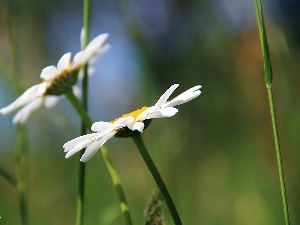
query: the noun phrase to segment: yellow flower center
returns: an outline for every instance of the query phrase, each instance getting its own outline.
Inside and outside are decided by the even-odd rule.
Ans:
[[[115,137],[122,138],[131,137],[139,133],[141,133],[137,130],[133,130],[135,131],[130,130],[128,127],[125,127],[118,129],[116,135],[115,133]],[[133,117],[135,122],[136,122],[138,116],[146,110],[149,108],[145,106],[141,108],[129,113],[125,114],[118,118],[112,121],[109,122],[112,123],[113,123],[122,118],[125,118],[130,116]],[[146,119],[142,121],[144,124],[144,130],[149,126],[152,120],[150,119]]]
[[[120,117],[116,119],[115,119],[109,123],[114,123],[116,121],[121,118],[124,118],[130,116],[134,118],[135,121],[137,117],[147,109],[149,108],[145,106],[141,108],[129,113],[125,114],[124,114]]]

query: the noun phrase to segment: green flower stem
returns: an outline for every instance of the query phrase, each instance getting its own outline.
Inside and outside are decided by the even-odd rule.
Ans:
[[[90,26],[90,0],[84,0],[83,19],[84,36],[83,37],[83,50],[87,45],[89,40]],[[83,73],[82,90],[82,104],[84,111],[88,112],[87,111],[88,107],[88,65],[89,64],[85,65]],[[82,123],[82,134],[86,134],[86,128],[84,123]]]
[[[182,223],[180,217],[173,201],[162,178],[150,155],[147,150],[145,146],[140,133],[137,134],[133,136],[132,137],[132,138],[142,157],[151,173],[156,183],[162,194],[171,214],[175,225],[181,225]]]
[[[79,162],[78,186],[77,205],[76,221],[76,225],[80,225],[83,224],[84,208],[84,201],[85,179],[85,170],[86,164],[84,163]],[[84,0],[83,3],[83,27],[84,29],[83,46],[81,47],[85,48],[86,47],[89,40],[90,22],[90,0]],[[84,68],[83,74],[82,87],[82,104],[83,110],[87,111],[88,107],[88,72],[87,74],[88,69],[88,65],[87,64]],[[87,128],[84,121],[81,121],[81,135],[82,135],[86,134]]]
[[[83,26],[85,30],[84,38],[83,39],[83,44],[85,48],[88,44],[90,31],[90,0],[84,0],[83,5],[84,3],[83,8]]]
[[[115,188],[120,204],[121,211],[125,219],[126,225],[132,225],[132,221],[130,216],[129,209],[125,196],[121,182],[120,178],[113,164],[107,148],[103,145],[100,149],[103,158]],[[85,111],[84,110],[82,106],[71,90],[65,93],[65,94],[67,98],[77,112],[80,116],[82,120],[85,124],[90,129],[92,125],[92,121]]]
[[[11,185],[15,187],[17,186],[17,182],[16,182],[15,178],[12,177],[4,168],[0,167],[0,175],[11,184]]]
[[[274,104],[272,89],[271,85],[267,86],[270,109],[271,114],[273,131],[275,143],[275,145],[277,160],[279,174],[281,191],[283,205],[285,220],[285,224],[288,225],[290,224],[288,207],[286,191],[285,184],[284,174],[281,155],[279,138],[276,120],[276,116]]]
[[[81,119],[84,123],[86,127],[90,128],[91,127],[93,122],[92,121],[77,98],[73,93],[72,90],[70,90],[65,92],[65,96],[66,96],[68,100],[76,111],[80,117]]]
[[[79,162],[78,182],[78,188],[77,203],[76,220],[76,225],[79,225],[83,224],[84,203],[84,199],[85,181],[85,164],[81,162]]]
[[[288,225],[290,224],[287,199],[284,176],[282,161],[280,147],[278,131],[277,127],[276,116],[273,97],[272,88],[272,83],[273,79],[271,59],[268,44],[265,26],[264,20],[263,9],[261,0],[254,0],[255,7],[258,27],[261,45],[263,57],[264,65],[264,75],[267,88],[270,108],[271,117],[274,137],[275,145],[279,174],[281,191],[283,205],[285,220],[285,224]]]

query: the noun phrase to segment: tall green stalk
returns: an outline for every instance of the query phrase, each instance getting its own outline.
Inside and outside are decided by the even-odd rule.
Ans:
[[[281,191],[285,220],[285,224],[288,225],[290,224],[288,206],[286,192],[283,167],[281,155],[279,138],[277,126],[275,109],[274,104],[272,88],[272,84],[273,78],[271,61],[266,32],[263,13],[263,9],[261,0],[254,0],[255,7],[256,11],[257,20],[261,44],[264,63],[264,73],[267,89],[271,115],[273,131],[277,160],[279,174]]]
[[[27,180],[28,158],[27,143],[26,138],[25,129],[23,125],[17,125],[17,145],[15,151],[15,162],[16,160],[15,166],[17,187],[19,204],[20,215],[21,225],[28,225],[29,223],[28,213],[27,190]],[[20,68],[18,38],[17,30],[18,24],[17,17],[9,17],[10,21],[9,30],[9,36],[12,53],[13,71],[14,77],[15,91],[18,96],[22,92],[20,82]],[[18,15],[17,10],[17,2],[13,6],[12,14]]]
[[[76,224],[77,225],[82,225],[83,223],[84,211],[84,201],[85,179],[85,170],[86,164],[79,161],[78,187],[77,203]],[[83,46],[81,47],[85,48],[87,45],[89,40],[90,26],[90,0],[84,0],[83,5],[83,30],[84,28]],[[82,87],[82,106],[85,111],[87,111],[88,107],[88,63],[84,68],[83,74]],[[86,127],[85,123],[81,120],[81,135],[87,134],[86,133]]]
[[[132,225],[132,222],[130,214],[128,205],[121,182],[120,177],[117,172],[112,162],[111,158],[107,149],[104,145],[100,149],[100,151],[104,160],[106,166],[108,170],[116,191],[118,199],[119,199],[121,211],[124,217],[126,225]],[[90,129],[92,125],[92,121],[89,116],[73,93],[71,89],[70,91],[66,92],[65,95],[74,108],[81,118],[85,125],[87,127]]]
[[[181,225],[182,223],[178,212],[172,199],[164,182],[160,174],[151,157],[147,150],[140,133],[136,134],[136,135],[132,136],[132,138],[142,157],[151,173],[156,183],[162,194],[170,212],[173,219],[175,225]]]

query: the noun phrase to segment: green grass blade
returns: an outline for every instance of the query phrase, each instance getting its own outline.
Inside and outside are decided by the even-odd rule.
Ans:
[[[272,68],[270,54],[269,49],[266,32],[264,20],[263,10],[261,0],[254,0],[256,12],[257,21],[262,50],[264,65],[264,69],[265,81],[267,85],[271,85],[271,84],[273,80]]]
[[[267,87],[271,116],[273,131],[277,160],[278,168],[280,183],[281,191],[285,220],[285,224],[288,225],[290,224],[288,206],[286,192],[284,176],[281,153],[280,148],[279,136],[277,126],[275,109],[272,88],[272,80],[273,82],[272,68],[270,55],[265,26],[262,3],[261,0],[254,0],[255,7],[256,11],[257,21],[262,50],[264,65],[264,72],[265,80]]]

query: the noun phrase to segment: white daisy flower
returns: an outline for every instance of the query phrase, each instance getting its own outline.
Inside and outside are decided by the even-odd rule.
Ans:
[[[39,84],[33,86],[27,90],[18,98],[12,103],[7,106],[0,109],[0,114],[6,115],[21,108],[13,119],[13,124],[21,123],[25,123],[31,114],[33,112],[39,108],[44,104],[46,108],[53,107],[58,102],[62,94],[71,89],[73,89],[74,94],[79,93],[75,85],[77,81],[79,71],[91,60],[94,60],[109,49],[109,45],[103,43],[108,39],[108,34],[101,34],[91,41],[85,49],[77,53],[71,62],[71,53],[64,54],[58,62],[56,66],[48,66],[43,69],[40,76],[43,81]]]
[[[187,102],[197,97],[201,94],[200,85],[194,87],[184,92],[175,98],[170,101],[167,101],[170,96],[179,85],[178,84],[174,84],[161,96],[154,106],[148,107],[143,107],[130,113],[122,115],[121,117],[114,120],[110,122],[104,122],[102,121],[94,123],[91,128],[92,131],[97,132],[78,137],[64,144],[63,148],[67,153],[65,157],[68,158],[70,157],[82,149],[86,148],[85,152],[79,161],[85,162],[92,157],[103,144],[109,139],[115,136],[118,137],[130,137],[138,133],[141,133],[150,123],[152,119],[157,118],[171,117],[175,115],[179,110],[173,107]]]
[[[51,85],[54,79],[62,74],[69,67],[71,54],[67,53],[62,56],[57,65],[58,66],[49,66],[44,68],[40,76],[43,80],[43,82],[39,84],[33,86],[28,89],[19,97],[12,103],[7,106],[0,109],[0,114],[6,115],[20,108],[23,108],[14,116],[13,121],[14,124],[20,123],[22,124],[26,122],[32,112],[36,110],[44,104],[47,108],[54,106],[59,99],[55,96],[49,96],[45,95],[47,90]]]

